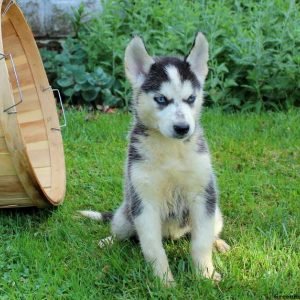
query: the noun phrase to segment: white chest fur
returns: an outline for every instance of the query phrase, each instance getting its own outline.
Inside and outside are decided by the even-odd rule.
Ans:
[[[180,198],[184,199],[191,198],[202,192],[209,181],[212,170],[209,153],[198,153],[195,141],[186,142],[179,140],[170,139],[163,137],[158,134],[153,134],[145,138],[141,138],[139,143],[135,144],[143,159],[132,166],[131,175],[131,180],[138,192],[142,197],[144,201],[159,202],[162,210],[167,214],[170,209],[176,205],[176,201]]]

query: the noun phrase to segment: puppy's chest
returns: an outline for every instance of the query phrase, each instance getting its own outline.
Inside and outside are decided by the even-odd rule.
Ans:
[[[189,195],[199,193],[207,183],[209,179],[211,171],[210,159],[208,153],[201,155],[195,151],[191,144],[161,143],[154,141],[152,143],[148,142],[141,144],[138,150],[142,155],[144,159],[139,162],[136,170],[141,179],[138,184],[144,187],[149,193],[154,194],[163,202],[164,210],[169,211],[180,209],[182,211],[182,199],[187,199]]]
[[[142,162],[142,167],[145,171],[147,173],[155,178],[159,178],[160,185],[174,186],[175,189],[179,188],[184,189],[193,184],[202,180],[202,177],[206,177],[210,170],[210,159],[208,154],[201,155],[195,151],[193,145],[181,143],[160,143],[156,141],[141,144],[140,150],[145,159]]]
[[[187,220],[189,216],[189,204],[188,200],[187,195],[184,190],[179,187],[174,187],[174,189],[168,193],[165,194],[163,200],[160,204],[160,208],[162,219],[171,219],[179,221],[179,223],[185,223]]]

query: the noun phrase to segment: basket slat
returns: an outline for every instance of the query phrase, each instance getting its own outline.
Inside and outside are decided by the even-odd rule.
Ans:
[[[35,168],[50,167],[51,165],[49,150],[49,148],[41,150],[38,150],[28,151],[29,156],[33,167]]]
[[[36,171],[41,184],[44,188],[50,188],[51,186],[51,167],[42,167],[40,168],[36,168]]]
[[[0,179],[0,194],[1,200],[5,198],[5,199],[9,199],[24,198],[29,199],[25,190],[19,180],[18,176],[14,175],[12,176],[1,176]]]
[[[10,155],[10,153],[3,153],[1,154],[0,155],[0,166],[1,164],[0,172],[0,176],[3,176],[16,175],[16,171],[14,167],[12,159]]]
[[[14,208],[25,207],[32,206],[32,200],[28,197],[21,197],[19,198],[5,198],[1,199],[0,208]]]
[[[0,137],[4,137],[4,132],[2,126],[1,128],[1,123],[0,126]]]
[[[0,137],[0,154],[4,154],[5,152],[5,154],[9,153],[6,145],[5,139],[4,137]]]

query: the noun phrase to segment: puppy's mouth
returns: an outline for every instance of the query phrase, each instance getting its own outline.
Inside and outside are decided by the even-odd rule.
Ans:
[[[183,140],[190,137],[190,134],[180,135],[175,133],[172,137],[175,139],[182,140]]]

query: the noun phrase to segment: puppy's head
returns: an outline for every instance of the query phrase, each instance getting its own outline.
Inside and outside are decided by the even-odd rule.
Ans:
[[[208,44],[205,37],[202,33],[198,33],[193,46],[189,54],[184,59],[173,57],[152,58],[147,52],[142,40],[138,37],[134,37],[127,47],[125,54],[125,69],[127,77],[131,83],[134,91],[134,109],[138,119],[142,121],[146,126],[157,130],[163,135],[167,137],[179,139],[184,139],[189,137],[193,134],[203,101],[203,86],[208,70],[207,64],[208,58]]]

